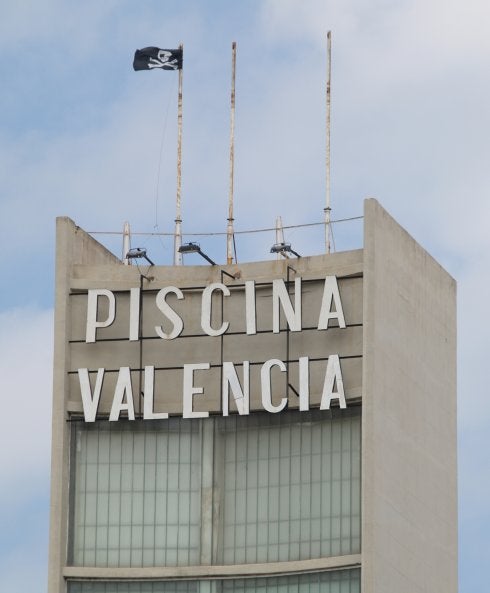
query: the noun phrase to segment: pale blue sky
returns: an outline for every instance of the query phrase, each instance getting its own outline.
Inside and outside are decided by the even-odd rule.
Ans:
[[[325,36],[328,29],[333,31],[332,129],[332,202],[334,219],[361,215],[363,197],[374,196],[459,282],[459,316],[460,593],[488,591],[486,564],[490,555],[490,466],[489,457],[490,411],[486,383],[490,253],[490,167],[490,76],[490,9],[486,0],[250,0],[239,2],[216,0],[147,1],[107,0],[20,0],[3,4],[0,25],[0,231],[4,265],[0,295],[0,370],[2,382],[0,473],[0,590],[10,593],[45,592],[48,531],[54,232],[55,216],[66,215],[89,231],[119,231],[128,219],[134,231],[172,231],[174,220],[176,72],[132,72],[133,50],[149,45],[172,47],[184,42],[183,231],[225,230],[228,174],[230,42],[238,42],[236,133],[236,228],[270,227],[280,214],[285,224],[321,221],[324,203],[324,132]],[[239,258],[267,257],[273,236],[238,241]],[[288,232],[285,237],[304,253],[321,253],[321,233]],[[171,263],[171,241],[143,237],[132,244],[144,244],[156,263]],[[361,246],[360,226],[336,227],[337,247]],[[224,243],[201,240],[217,260],[224,260]],[[120,239],[98,237],[120,253]],[[160,181],[157,186],[160,146],[162,150]]]

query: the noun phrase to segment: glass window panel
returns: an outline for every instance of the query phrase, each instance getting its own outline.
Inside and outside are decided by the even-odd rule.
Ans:
[[[189,542],[190,527],[199,533],[200,512],[191,512],[190,497],[192,493],[194,503],[200,500],[200,456],[192,455],[191,436],[200,430],[200,423],[187,420],[184,429],[179,428],[183,421],[118,423],[98,422],[90,425],[78,423],[73,427],[77,445],[75,457],[73,504],[73,561],[74,565],[115,566],[138,566],[154,564],[156,555],[163,556],[167,565],[199,564],[198,546]],[[180,467],[173,462],[174,473],[169,472],[169,457],[180,455]],[[168,517],[174,530],[164,528],[157,533],[156,525],[166,525]],[[177,538],[180,529],[185,535],[179,549]],[[179,446],[179,440],[186,440],[186,446]]]
[[[201,581],[130,582],[82,582],[70,581],[68,585],[68,593],[253,593],[360,593],[360,569],[350,569],[307,574],[284,576]]]
[[[234,563],[285,561],[359,552],[360,510],[360,480],[351,477],[360,475],[360,409],[332,411],[328,416],[318,409],[308,412],[285,411],[279,415],[256,414],[252,417],[218,418],[218,437],[223,440],[223,521],[220,544],[221,555],[217,562]],[[257,529],[257,524],[267,524],[268,530]]]
[[[276,415],[259,413],[248,416],[213,417],[201,420],[174,418],[165,421],[74,424],[74,488],[72,494],[73,515],[71,541],[73,563],[77,565],[114,566],[181,566],[201,563],[201,543],[214,550],[213,563],[233,564],[296,560],[360,552],[360,407],[344,410],[299,412],[285,411]],[[213,497],[201,497],[202,464],[213,467]],[[214,512],[213,528],[201,533],[201,510],[209,517]],[[214,455],[211,465],[203,456]]]

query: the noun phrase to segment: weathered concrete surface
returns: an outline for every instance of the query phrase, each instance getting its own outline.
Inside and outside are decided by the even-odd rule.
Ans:
[[[287,279],[287,261],[271,261],[228,266],[155,266],[150,269],[142,284],[141,332],[142,338],[141,353],[139,342],[129,340],[129,289],[140,287],[140,276],[136,266],[110,265],[73,265],[70,283],[70,325],[66,347],[70,352],[68,390],[70,402],[69,412],[81,413],[80,387],[77,372],[78,368],[90,368],[92,382],[98,367],[106,369],[99,410],[102,415],[110,412],[118,368],[129,365],[136,394],[140,393],[139,380],[140,354],[142,366],[155,366],[155,411],[182,415],[183,364],[204,362],[212,364],[210,371],[199,371],[197,380],[204,389],[204,394],[195,399],[195,411],[219,412],[221,408],[221,359],[235,363],[240,374],[243,361],[250,361],[250,410],[261,409],[260,368],[266,360],[275,358],[285,361],[287,357],[287,332],[272,334],[272,278]],[[296,361],[301,356],[310,356],[310,401],[312,406],[319,406],[325,375],[327,356],[337,354],[341,357],[346,398],[361,397],[362,353],[362,250],[295,260],[291,280],[293,286],[295,275],[302,278],[302,331],[289,333],[289,358]],[[223,319],[231,324],[222,338],[207,336],[201,328],[201,299],[203,288],[211,283],[221,281],[229,287],[232,295],[223,299]],[[97,329],[96,343],[85,343],[85,324],[87,316],[87,289],[99,287],[114,291],[116,303],[116,320],[110,327]],[[173,340],[161,340],[154,329],[166,321],[154,302],[160,288],[173,285],[183,290],[184,299],[169,298],[171,305],[184,321],[184,329],[181,336]],[[317,330],[325,278],[328,274],[337,276],[347,329],[336,328],[336,321],[326,330]],[[257,335],[245,335],[245,280],[255,280],[256,286]],[[274,369],[273,398],[278,401],[284,396],[286,377]],[[221,326],[221,298],[216,294],[213,303],[213,325]],[[295,389],[299,390],[298,363],[291,362],[289,380]],[[289,408],[298,407],[298,396],[289,390]],[[237,281],[221,275],[222,268],[238,276]],[[104,318],[105,299],[100,300],[100,318]],[[135,401],[137,413],[141,403]],[[285,329],[284,317],[280,328]],[[232,400],[231,409],[236,409]]]
[[[454,280],[372,199],[365,206],[365,249],[293,261],[302,279],[319,279],[329,274],[345,278],[338,281],[349,329],[309,330],[291,336],[291,359],[305,353],[305,347],[328,355],[331,347],[358,358],[346,359],[343,375],[348,397],[362,397],[363,412],[362,551],[362,593],[455,593],[457,589],[456,417],[456,321]],[[129,302],[122,292],[117,295],[119,311],[115,325],[100,331],[100,337],[123,338],[121,342],[84,343],[87,289],[99,287],[123,292],[140,284],[140,275],[135,266],[126,266],[67,218],[60,218],[57,227],[56,295],[49,593],[65,592],[64,576],[91,576],[89,567],[74,570],[67,566],[69,475],[69,413],[81,413],[80,389],[75,371],[80,366],[139,366],[138,343],[127,340]],[[288,261],[273,261],[230,266],[152,267],[152,280],[143,282],[145,309],[142,334],[147,337],[160,317],[152,305],[153,296],[161,286],[175,285],[187,290],[191,302],[193,288],[221,281],[220,269],[242,273],[236,283],[227,277],[224,282],[231,287],[248,279],[268,283],[274,278],[286,278]],[[143,363],[154,364],[165,355],[171,363],[197,361],[203,353],[217,361],[219,338],[193,337],[199,326],[199,290],[194,305],[182,309],[191,314],[182,337],[171,344],[147,340],[143,344]],[[224,349],[233,360],[262,360],[285,355],[284,335],[267,334],[259,344],[257,336],[224,337]],[[314,326],[318,311],[319,293],[312,290],[305,293],[304,326]],[[225,306],[236,331],[243,331],[242,303],[235,297]],[[256,311],[269,326],[270,288],[263,287]],[[154,401],[158,410],[179,413],[180,397],[162,400],[156,392]],[[219,389],[217,370],[209,374],[207,392],[216,393]],[[295,571],[308,570],[308,561],[295,564]],[[171,392],[177,393],[178,377],[170,380]],[[103,398],[101,411],[108,411],[111,402]],[[107,380],[109,398],[113,388],[113,378]],[[297,374],[293,362],[290,374]],[[167,567],[165,577],[174,573]]]
[[[423,250],[373,199],[365,202],[363,399],[362,486],[362,593],[455,593],[457,589],[456,388],[456,283],[428,253]]]
[[[185,290],[186,302],[174,304],[186,319],[183,337],[170,341],[144,339],[142,347],[142,363],[158,366],[178,366],[195,361],[221,362],[221,338],[205,336],[200,327],[201,288],[211,283],[223,281],[234,294],[225,302],[224,314],[230,321],[230,332],[244,332],[244,313],[243,282],[250,279],[257,283],[257,324],[265,333],[253,336],[225,335],[223,345],[225,361],[263,361],[276,357],[286,360],[286,332],[272,334],[271,281],[276,278],[287,279],[287,265],[294,265],[295,271],[305,282],[303,304],[303,333],[290,333],[290,358],[306,355],[324,357],[334,352],[348,357],[342,367],[347,398],[361,396],[362,350],[362,250],[288,261],[272,261],[230,266],[154,266],[143,281],[136,266],[126,266],[67,218],[57,220],[57,255],[53,417],[51,513],[49,575],[48,593],[64,593],[67,562],[69,511],[69,419],[71,412],[79,415],[82,410],[77,368],[86,367],[95,371],[99,366],[117,370],[121,366],[140,367],[139,342],[128,341],[129,289],[141,286],[144,292],[143,337],[154,335],[154,326],[163,322],[154,302],[157,291],[164,286],[174,285]],[[112,326],[98,330],[96,344],[85,344],[85,326],[87,306],[87,291],[91,288],[104,288],[116,291],[117,317]],[[323,290],[322,282],[327,275],[337,275],[348,329],[331,328],[319,332],[316,328]],[[164,392],[155,392],[156,410],[180,414],[182,410],[182,379],[180,370],[156,372],[155,382],[165,387]],[[221,407],[219,369],[213,368],[201,382],[212,401],[196,400],[195,409],[219,412]],[[310,368],[311,404],[318,406],[326,362],[312,362]],[[113,371],[105,380],[100,409],[102,415],[110,410],[116,375]],[[251,391],[258,393],[258,367],[254,367],[251,378]],[[292,363],[290,380],[293,385],[297,383],[297,363]],[[220,269],[241,276],[235,281],[221,276]],[[135,394],[139,389],[139,370],[132,371]],[[261,408],[255,395],[250,404],[251,410]],[[290,407],[298,406],[297,395],[291,394]],[[282,397],[284,390],[279,384],[273,397]],[[295,569],[308,570],[309,564],[295,563]],[[216,324],[221,324],[218,301]],[[351,556],[345,558],[345,565],[350,567]],[[332,566],[337,566],[343,562],[337,559]]]
[[[66,346],[66,336],[70,334],[69,292],[71,271],[74,264],[92,265],[99,264],[116,264],[119,260],[111,253],[77,226],[71,219],[61,216],[57,219],[56,236],[57,245],[56,256],[55,313],[52,431],[51,469],[51,494],[48,581],[48,593],[60,593],[66,591],[62,571],[66,563],[68,510],[69,456],[69,427],[66,421],[66,407],[68,399],[68,383],[69,350]]]

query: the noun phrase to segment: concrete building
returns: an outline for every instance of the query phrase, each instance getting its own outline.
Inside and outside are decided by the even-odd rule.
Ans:
[[[127,266],[67,218],[57,219],[57,250],[49,593],[265,591],[269,592],[376,593],[453,593],[457,592],[456,396],[456,290],[454,280],[373,200],[365,201],[363,249],[311,257],[225,266]]]

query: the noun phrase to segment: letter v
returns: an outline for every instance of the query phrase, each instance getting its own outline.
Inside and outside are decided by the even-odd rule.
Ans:
[[[88,369],[86,368],[82,368],[78,370],[85,421],[88,422],[95,422],[96,415],[98,409],[101,392],[105,369],[100,367],[98,371],[93,395],[92,395]]]

